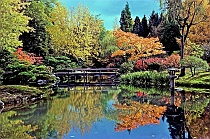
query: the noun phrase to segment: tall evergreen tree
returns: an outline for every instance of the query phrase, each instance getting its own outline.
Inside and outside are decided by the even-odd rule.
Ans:
[[[162,19],[162,17],[159,17],[158,13],[155,13],[155,11],[152,11],[152,12],[149,19],[149,32],[151,37],[157,37],[158,35],[158,29]]]
[[[124,9],[123,9],[121,13],[120,24],[120,29],[123,31],[128,32],[132,32],[133,28],[131,14],[128,2],[127,2]]]
[[[143,34],[142,36],[145,37],[147,37],[149,33],[149,30],[146,16],[144,14],[144,18],[143,16],[142,20]]]
[[[133,27],[133,29],[132,33],[134,33],[138,35],[138,36],[142,36],[143,34],[143,29],[142,24],[138,16],[136,16]]]

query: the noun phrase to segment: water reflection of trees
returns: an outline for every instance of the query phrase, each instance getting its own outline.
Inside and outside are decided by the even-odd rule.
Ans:
[[[182,139],[191,137],[194,138],[210,138],[210,106],[208,94],[184,93],[186,94],[175,93],[174,97],[170,97],[170,94],[166,95],[150,94],[146,92],[126,92],[122,89],[120,93],[119,90],[109,91],[111,90],[103,88],[100,90],[86,90],[83,88],[77,88],[77,90],[72,90],[65,92],[61,92],[61,97],[57,97],[47,101],[42,102],[36,105],[33,105],[27,108],[13,112],[8,112],[0,114],[0,138],[28,138],[32,137],[37,138],[61,138],[73,130],[80,132],[83,134],[89,132],[94,122],[99,120],[104,117],[110,120],[116,121],[115,131],[121,131],[128,130],[129,132],[133,129],[142,126],[150,124],[158,124],[161,119],[169,123],[169,129],[172,138],[178,138]],[[117,102],[112,106],[111,104]]]
[[[121,103],[113,105],[120,111],[118,117],[118,121],[115,130],[120,131],[128,130],[130,132],[132,129],[149,124],[155,124],[159,122],[160,117],[162,117],[162,121],[166,119],[169,124],[169,131],[173,139],[177,138],[181,139],[192,138],[200,137],[205,138],[209,137],[208,134],[210,134],[209,105],[210,105],[209,100],[209,94],[199,94],[187,92],[182,92],[176,92],[170,96],[169,92],[167,97],[167,95],[150,95],[146,92],[140,92],[140,95],[138,96],[139,91],[135,93],[125,92],[121,92],[118,96],[118,101]],[[142,113],[146,113],[144,114],[148,116],[142,116]]]
[[[120,110],[120,112],[118,116],[118,121],[115,128],[115,131],[122,131],[126,130],[130,131],[133,129],[138,128],[136,127],[152,124],[159,124],[160,122],[159,120],[166,109],[166,107],[164,106],[151,105],[146,103],[141,103],[133,101],[130,101],[128,105],[127,103],[121,104],[113,104],[116,109],[119,110]]]
[[[203,116],[206,111],[206,107],[209,103],[209,99],[205,96],[208,94],[202,95],[204,94],[199,94],[188,92],[187,92],[181,91],[183,92],[178,92],[174,94],[171,94],[170,100],[168,99],[164,99],[166,103],[168,106],[166,112],[164,113],[164,117],[166,117],[169,124],[169,130],[171,134],[172,139],[176,139],[177,138],[181,139],[202,138],[209,138],[209,135],[208,137],[206,136],[209,131],[208,127],[206,124]]]
[[[14,121],[9,120],[9,117],[11,117],[17,113],[13,111],[11,111],[9,112],[1,113],[0,116],[0,138],[3,139],[17,139],[30,138],[34,138],[28,134],[27,133],[27,132],[31,132],[37,129],[37,126],[32,126],[31,124],[25,125],[24,126],[24,122],[21,120],[12,120]]]
[[[73,90],[74,91],[70,91],[70,93],[69,97],[60,99],[56,99],[52,101],[52,105],[51,109],[49,109],[47,114],[49,117],[53,117],[53,120],[51,124],[56,130],[58,135],[60,137],[67,133],[72,129],[78,131],[82,134],[89,132],[91,128],[93,123],[102,118],[102,107],[100,103],[101,95],[101,93],[95,93],[91,90],[92,91],[85,90],[87,91],[81,90],[76,92]]]

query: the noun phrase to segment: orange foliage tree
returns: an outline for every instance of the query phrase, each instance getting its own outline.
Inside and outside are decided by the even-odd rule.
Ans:
[[[128,106],[124,104],[124,105],[113,104],[113,105],[116,109],[120,111],[119,115],[118,116],[119,122],[116,124],[115,131],[121,131],[134,129],[140,126],[142,126],[152,124],[159,124],[159,119],[166,110],[166,106],[161,106],[153,105],[145,103],[144,104],[138,103],[140,102],[131,101],[130,105]]]
[[[117,45],[120,49],[112,54],[112,57],[118,56],[127,55],[129,60],[136,60],[142,57],[146,57],[155,55],[164,54],[165,54],[165,52],[161,43],[160,43],[158,38],[146,38],[140,37],[135,34],[129,32],[125,32],[121,30],[115,30],[114,33],[115,38],[116,36],[117,41]]]

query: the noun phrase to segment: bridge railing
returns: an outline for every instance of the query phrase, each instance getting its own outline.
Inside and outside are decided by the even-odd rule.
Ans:
[[[68,85],[91,84],[105,84],[103,85],[110,84],[114,84],[118,82],[117,78],[119,74],[119,69],[117,68],[97,68],[93,69],[89,68],[74,68],[70,69],[67,69],[59,70],[53,74],[56,74],[54,75],[60,78],[61,80],[59,83],[59,85]],[[105,77],[107,78],[104,78]]]

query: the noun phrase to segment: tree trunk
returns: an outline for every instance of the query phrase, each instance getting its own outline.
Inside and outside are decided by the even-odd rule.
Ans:
[[[180,59],[181,61],[184,57],[184,46],[185,42],[184,35],[184,28],[182,31],[181,45]],[[185,67],[181,66],[181,72],[179,76],[181,76],[179,77],[185,76]]]
[[[190,67],[190,72],[191,70],[192,78],[194,76],[192,67]]]

